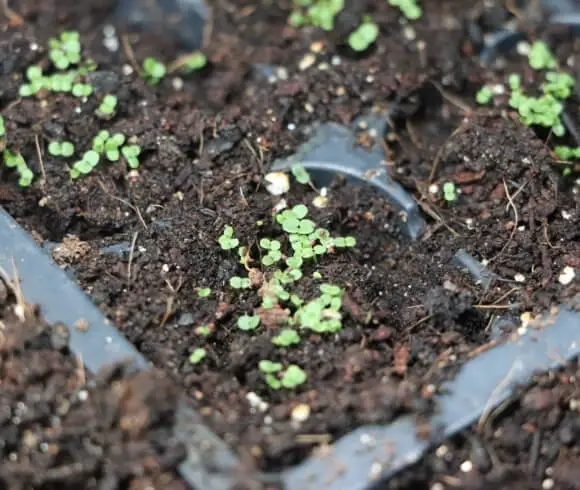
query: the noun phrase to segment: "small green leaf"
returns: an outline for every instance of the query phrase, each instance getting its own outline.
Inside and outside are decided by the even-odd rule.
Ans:
[[[206,350],[203,348],[196,348],[191,354],[189,357],[189,362],[194,365],[200,363],[206,356]]]
[[[211,292],[211,288],[207,287],[205,288],[199,288],[197,291],[197,296],[200,298],[206,298],[210,296]]]
[[[293,389],[302,384],[306,382],[307,378],[306,372],[302,370],[299,366],[292,364],[286,370],[281,380],[282,387],[289,389]]]
[[[269,374],[275,373],[280,371],[283,367],[281,363],[274,362],[267,360],[261,360],[259,363],[259,370],[264,373]]]
[[[260,323],[260,316],[254,316],[244,315],[239,317],[237,321],[237,325],[240,330],[247,331],[256,329]]]
[[[300,341],[300,337],[296,331],[291,329],[285,329],[280,332],[280,334],[274,337],[271,341],[276,345],[282,347],[287,347],[291,345],[298,344]]]

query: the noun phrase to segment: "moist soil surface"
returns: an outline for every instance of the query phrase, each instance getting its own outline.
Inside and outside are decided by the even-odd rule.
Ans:
[[[47,325],[37,309],[16,301],[16,295],[5,282],[0,282],[0,314],[2,341],[0,348],[0,375],[2,410],[0,421],[0,487],[7,489],[76,489],[80,488],[141,489],[147,488],[183,490],[189,488],[174,471],[185,456],[185,448],[173,436],[174,414],[179,391],[175,383],[159,370],[132,374],[123,364],[106,367],[94,376],[86,373],[81,361],[68,348],[68,329],[63,325]]]
[[[14,7],[17,14],[1,33],[0,99],[10,149],[20,151],[37,177],[31,188],[19,189],[14,171],[2,168],[0,202],[79,283],[103,311],[154,365],[178,380],[210,426],[252,467],[273,471],[301,462],[313,449],[368,423],[387,423],[403,413],[414,413],[419,421],[436,408],[431,400],[441,381],[453,376],[462,361],[516,326],[522,312],[539,313],[578,294],[577,280],[561,284],[561,271],[580,267],[579,201],[573,178],[564,179],[551,149],[553,136],[523,126],[498,98],[494,106],[478,107],[473,97],[482,84],[504,83],[506,73],[519,72],[526,87],[540,87],[542,77],[514,54],[489,67],[478,62],[480,34],[513,17],[502,4],[457,1],[425,2],[423,19],[407,24],[386,1],[349,2],[332,33],[288,27],[289,2],[265,6],[253,1],[217,1],[204,48],[209,66],[187,77],[173,71],[156,86],[149,86],[136,74],[144,57],[153,56],[174,67],[180,52],[169,34],[124,35],[122,27],[104,42],[103,27],[114,21],[108,2],[20,1]],[[279,198],[268,193],[263,178],[274,159],[291,155],[309,136],[310,125],[319,121],[346,124],[370,108],[389,113],[389,132],[381,139],[387,170],[417,201],[428,225],[418,241],[407,237],[400,212],[372,188],[353,186],[338,177],[328,186],[325,207],[313,206],[318,190],[293,182],[288,194]],[[355,248],[337,248],[302,267],[303,277],[287,289],[306,302],[315,298],[322,282],[342,287],[342,328],[331,335],[300,329],[300,343],[280,348],[272,342],[296,307],[288,302],[270,310],[261,309],[263,287],[274,269],[260,265],[262,237],[288,242],[274,216],[284,197],[288,205],[307,204],[311,220],[334,236],[354,236]],[[47,40],[66,28],[80,31],[83,53],[99,65],[92,82],[97,94],[84,101],[62,93],[19,99],[17,95],[27,67],[37,62],[48,70]],[[79,158],[102,128],[134,137],[142,149],[138,172],[130,172],[124,162],[100,163],[90,175],[71,181],[68,170],[74,159],[53,158],[46,149],[50,140],[71,140]],[[521,470],[530,448],[521,440],[522,426],[549,412],[549,407],[533,413],[513,411],[500,437],[523,455],[515,462],[498,449],[496,462],[538,483],[544,475]],[[298,365],[307,373],[307,381],[294,389],[271,390],[257,364],[262,360]],[[370,12],[381,33],[375,45],[361,56],[350,51],[343,41],[363,12]],[[232,276],[249,276],[236,250],[222,250],[217,240],[229,224],[248,251],[252,289],[236,290],[228,284]],[[492,279],[483,283],[452,261],[460,249],[486,264]],[[574,66],[574,37],[558,31],[558,58],[563,66]],[[94,116],[101,97],[110,91],[119,98],[116,113],[109,121]],[[518,18],[531,40],[546,33],[531,23],[535,12],[524,10]],[[238,317],[254,314],[260,317],[260,327],[246,332],[237,327]],[[425,486],[439,473],[430,456],[422,464]],[[472,434],[467,430],[446,470],[454,467]],[[455,200],[446,202],[440,191],[450,181],[456,186]],[[205,358],[195,365],[188,359],[196,347],[205,349]],[[571,130],[580,118],[574,104],[569,105]],[[373,134],[363,132],[358,139],[362,147],[373,143]],[[550,450],[566,445],[556,437]],[[211,288],[209,296],[199,297],[202,288]],[[560,374],[551,383],[559,390]],[[529,430],[525,442],[537,437]]]

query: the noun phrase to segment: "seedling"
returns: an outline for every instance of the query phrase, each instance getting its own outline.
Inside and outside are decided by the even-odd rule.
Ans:
[[[40,90],[44,88],[48,88],[49,82],[48,78],[44,77],[42,71],[40,67],[36,65],[32,65],[26,69],[26,76],[28,83],[20,86],[19,91],[19,95],[22,97],[29,97],[37,94]]]
[[[194,330],[197,335],[204,336],[208,336],[210,335],[212,330],[210,326],[208,325],[203,325],[196,327],[195,330]]]
[[[493,92],[491,88],[487,86],[484,86],[477,92],[476,97],[476,102],[481,105],[488,104],[491,100],[493,96]]]
[[[189,362],[194,365],[200,363],[206,356],[206,350],[203,348],[196,348],[191,354],[189,357]]]
[[[116,133],[107,139],[104,145],[104,152],[107,159],[112,162],[119,160],[120,156],[120,147],[124,144],[125,140],[125,136],[120,133]]]
[[[207,62],[207,57],[202,52],[196,51],[187,56],[182,60],[183,64],[182,70],[185,74],[189,74],[195,71],[200,70],[206,66]]]
[[[554,150],[559,159],[563,161],[569,161],[575,159],[580,159],[580,147],[573,148],[566,146],[557,146]]]
[[[356,240],[354,237],[348,236],[346,237],[337,237],[332,239],[332,243],[334,247],[339,248],[352,248],[356,246]]]
[[[297,8],[290,17],[290,23],[295,26],[301,26],[306,24],[310,24],[328,31],[333,29],[335,16],[344,8],[344,0],[293,0]]]
[[[256,329],[260,323],[260,316],[254,316],[244,315],[239,317],[237,321],[237,325],[240,330],[247,331]]]
[[[310,176],[304,166],[299,164],[297,164],[292,167],[292,173],[297,182],[301,183],[302,184],[310,184],[311,180]]]
[[[86,175],[90,173],[98,164],[100,159],[99,153],[93,150],[89,150],[83,155],[82,159],[74,163],[70,171],[70,175],[72,179],[78,178],[82,175]]]
[[[307,235],[315,231],[315,223],[309,219],[305,219],[308,213],[307,207],[303,203],[295,206],[290,210],[286,210],[276,216],[277,222],[282,225],[283,230],[288,233],[303,235]]]
[[[235,277],[230,278],[229,283],[232,288],[237,289],[246,289],[250,288],[251,284],[251,282],[249,278],[245,278],[237,276],[233,276]]]
[[[270,266],[281,260],[282,256],[281,250],[281,243],[277,240],[271,240],[267,238],[260,239],[260,246],[268,251],[267,255],[262,258],[262,263],[266,266]]]
[[[45,79],[46,83],[44,87],[54,92],[60,92],[67,93],[72,91],[73,87],[74,80],[77,75],[74,71],[63,73],[57,73]]]
[[[259,370],[265,374],[272,374],[281,371],[283,367],[281,363],[274,362],[267,360],[263,360],[259,362]]]
[[[306,382],[307,378],[306,372],[302,370],[299,366],[293,364],[289,365],[284,374],[281,381],[282,387],[289,389],[293,389],[297,387]]]
[[[93,87],[89,84],[81,83],[75,83],[72,87],[72,92],[73,96],[80,98],[82,98],[87,97],[91,95],[93,91]]]
[[[443,184],[443,195],[445,200],[449,202],[451,202],[455,201],[457,197],[456,194],[455,184],[452,182],[447,182]]]
[[[141,75],[149,85],[157,85],[166,74],[167,71],[165,65],[152,57],[149,57],[144,60],[143,65],[143,71]]]
[[[4,138],[6,134],[5,124],[4,119],[2,115],[0,115],[0,138]]]
[[[57,69],[62,70],[66,69],[72,64],[78,64],[80,61],[80,55],[81,49],[79,32],[74,31],[66,31],[60,34],[60,38],[51,38],[49,41],[49,58]]]
[[[298,344],[300,341],[300,336],[295,330],[291,329],[285,329],[280,332],[280,334],[276,336],[272,339],[272,344],[273,342],[276,346],[283,347],[288,347],[292,345]]]
[[[388,2],[391,6],[398,7],[406,18],[410,20],[416,20],[422,17],[422,10],[417,4],[417,0],[388,0]]]
[[[210,296],[211,292],[211,288],[207,287],[208,288],[198,288],[197,291],[197,296],[200,298],[206,298]]]
[[[6,148],[3,152],[3,158],[5,166],[9,168],[15,168],[19,175],[19,179],[18,183],[20,187],[27,187],[31,185],[34,175],[32,171],[30,170],[21,154],[16,152],[12,152]]]
[[[48,148],[48,152],[53,156],[71,157],[74,153],[74,146],[71,142],[65,141],[55,141],[49,143]]]
[[[135,169],[139,167],[140,163],[138,158],[141,152],[141,146],[134,144],[130,145],[126,145],[121,148],[121,152],[126,161],[130,168]]]
[[[239,246],[239,241],[234,235],[234,231],[232,227],[228,225],[225,228],[221,236],[219,237],[218,242],[223,250],[229,250],[235,248]]]
[[[92,150],[100,154],[105,151],[105,145],[107,141],[110,137],[109,131],[105,130],[101,130],[93,139]]]
[[[366,17],[358,28],[349,35],[348,42],[349,46],[355,51],[360,52],[366,51],[370,45],[372,45],[376,40],[379,33],[379,29],[377,25],[373,23],[370,17]]]
[[[117,97],[110,94],[106,94],[103,98],[98,108],[96,109],[95,114],[99,117],[104,119],[108,119],[112,118],[115,112],[117,104]]]
[[[548,69],[552,69],[556,68],[557,64],[555,59],[546,43],[540,40],[534,42],[530,48],[528,56],[528,60],[531,67],[537,70]]]
[[[546,75],[546,82],[543,84],[542,89],[545,94],[549,94],[561,100],[568,98],[571,94],[575,84],[574,78],[570,75],[566,73],[552,72],[548,72]]]

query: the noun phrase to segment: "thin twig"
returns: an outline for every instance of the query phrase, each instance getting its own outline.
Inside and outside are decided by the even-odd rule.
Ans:
[[[504,178],[503,180],[503,184],[507,199],[508,199],[508,204],[512,207],[514,214],[514,224],[509,238],[506,242],[502,248],[499,253],[489,260],[489,264],[490,263],[495,260],[502,255],[512,241],[517,231],[519,220],[519,215],[516,207],[513,200],[512,196],[510,195],[508,187]],[[520,189],[524,187],[527,183],[522,184]]]
[[[135,232],[132,239],[129,257],[127,271],[127,280],[128,284],[131,284],[131,279],[132,265],[134,254],[135,247],[139,232]]]
[[[114,199],[124,204],[133,210],[136,214],[141,223],[145,230],[148,230],[148,226],[144,220],[140,211],[136,206],[125,200],[119,197],[115,196],[106,189],[102,181],[99,180],[99,185],[105,194]]]
[[[43,187],[47,180],[46,175],[44,164],[43,157],[40,145],[39,138],[38,134],[35,134],[35,144],[38,158],[41,170],[42,178],[42,184],[41,184]]]
[[[470,114],[473,112],[473,108],[466,103],[458,97],[446,91],[439,83],[435,81],[431,81],[431,82],[439,92],[441,96],[453,105],[462,110],[465,114]]]
[[[24,24],[24,20],[21,16],[11,9],[8,5],[8,0],[0,0],[0,7],[4,16],[9,20],[10,24],[16,26],[20,26]]]
[[[123,34],[121,37],[121,40],[124,52],[127,58],[133,67],[136,73],[138,73],[141,71],[135,57],[134,52],[131,45],[127,34]]]

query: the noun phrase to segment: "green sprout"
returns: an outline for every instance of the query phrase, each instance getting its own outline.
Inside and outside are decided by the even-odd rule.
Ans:
[[[0,138],[3,138],[6,134],[5,123],[4,119],[2,115],[0,115]]]
[[[481,105],[488,104],[491,100],[493,96],[493,92],[491,88],[487,86],[484,86],[477,92],[476,97],[476,102]]]
[[[72,179],[77,179],[82,175],[86,175],[90,173],[98,164],[100,159],[99,153],[94,150],[90,150],[85,152],[81,160],[74,163],[70,171],[70,175]]]
[[[12,152],[6,148],[3,152],[3,158],[5,166],[9,168],[15,168],[19,175],[19,179],[18,183],[20,187],[28,187],[31,185],[34,175],[32,171],[30,170],[21,154],[16,152]]]
[[[211,288],[207,287],[205,288],[198,288],[197,291],[197,296],[200,298],[206,298],[210,296],[211,292]]]
[[[223,250],[229,250],[235,248],[239,246],[239,241],[234,235],[234,231],[232,227],[228,225],[224,229],[222,235],[218,238],[218,242]]]
[[[235,277],[230,278],[229,283],[232,288],[237,289],[246,289],[250,288],[251,284],[251,282],[249,278],[245,278],[237,276],[233,276]]]
[[[77,75],[74,71],[69,71],[71,72],[59,73],[53,74],[53,75],[44,79],[45,81],[46,88],[54,92],[58,92],[67,93],[72,91],[73,87],[74,81]]]
[[[528,55],[528,59],[530,66],[536,70],[549,69],[554,69],[557,65],[556,61],[547,45],[544,41],[538,40],[533,43],[531,47]]]
[[[575,159],[580,159],[580,147],[573,148],[566,146],[556,146],[554,150],[559,159],[563,161],[567,161]]]
[[[240,330],[247,331],[256,329],[260,323],[260,317],[258,316],[242,315],[244,316],[239,317],[237,321],[237,326]]]
[[[297,7],[292,14],[289,20],[292,25],[297,27],[308,24],[321,28],[327,31],[332,31],[334,24],[334,20],[336,16],[344,7],[344,0],[294,0],[294,5]]]
[[[95,114],[99,117],[106,119],[110,119],[114,115],[118,101],[116,96],[110,94],[106,94],[103,98],[98,108],[96,109]]]
[[[87,97],[91,95],[93,91],[93,87],[89,84],[83,83],[75,83],[72,87],[72,95],[76,97],[81,98]]]
[[[289,389],[293,389],[306,382],[307,378],[306,372],[302,370],[298,365],[290,364],[286,370],[281,380],[282,387]]]
[[[313,221],[304,218],[308,215],[308,210],[306,206],[301,204],[295,206],[290,210],[286,210],[276,216],[277,222],[282,225],[283,230],[288,233],[304,235],[308,235],[314,231],[315,225]]]
[[[205,336],[209,336],[211,333],[212,328],[208,325],[203,325],[196,327],[195,330],[194,330],[197,335]]]
[[[120,147],[124,144],[125,140],[125,136],[120,133],[116,133],[107,139],[104,144],[104,152],[107,159],[112,162],[119,160],[120,156]]]
[[[362,52],[367,50],[377,39],[379,32],[379,28],[369,17],[365,17],[359,27],[348,36],[348,45],[356,52]]]
[[[140,163],[138,158],[141,152],[141,146],[134,144],[130,145],[126,145],[121,148],[121,153],[125,159],[130,168],[135,169],[139,167]]]
[[[311,180],[310,176],[304,166],[300,164],[297,164],[293,166],[291,170],[293,175],[297,182],[301,184],[310,184]]]
[[[283,367],[281,363],[274,362],[267,360],[261,360],[259,363],[259,370],[265,374],[273,374],[282,370]]]
[[[291,329],[283,329],[277,336],[273,337],[272,341],[276,346],[283,347],[288,347],[292,345],[298,344],[300,341],[300,336],[295,330]]]
[[[48,148],[48,152],[53,156],[71,157],[74,153],[74,147],[73,143],[66,141],[54,141],[49,143]]]
[[[406,18],[410,20],[416,20],[422,17],[422,10],[417,4],[417,0],[388,0],[388,2],[391,6],[398,7]]]
[[[167,71],[165,65],[152,57],[149,57],[144,60],[143,65],[143,71],[141,75],[149,85],[157,85],[166,74]]]
[[[444,199],[449,202],[455,201],[457,198],[455,184],[452,182],[445,182],[443,185],[443,191]]]
[[[260,239],[260,246],[268,251],[267,255],[262,258],[262,263],[266,266],[270,266],[281,260],[282,256],[281,249],[281,243],[277,240],[271,240],[267,238]]]
[[[189,362],[194,365],[200,363],[206,356],[206,350],[203,348],[197,348],[190,354],[189,358]]]
[[[355,238],[351,236],[346,236],[348,237],[337,237],[332,239],[332,243],[334,247],[341,248],[352,248],[356,246],[356,240]]]
[[[550,94],[559,99],[567,99],[571,94],[575,84],[575,79],[570,75],[566,73],[552,72],[548,72],[546,75],[546,81],[542,87],[543,94]]]
[[[537,98],[528,96],[519,91],[513,91],[509,100],[509,105],[518,110],[521,119],[524,124],[529,126],[534,125],[551,128],[553,133],[557,136],[564,136],[565,130],[561,120],[561,116],[563,109],[563,104],[550,94],[545,94]]]
[[[182,70],[185,74],[189,74],[195,71],[200,70],[206,66],[207,62],[207,57],[202,52],[196,51],[186,56],[183,60],[183,66]]]
[[[49,84],[49,79],[43,76],[41,67],[36,65],[32,65],[27,68],[26,72],[26,76],[28,83],[20,86],[19,91],[19,95],[22,97],[29,97],[37,94],[40,90],[44,88],[48,88]]]
[[[60,34],[60,38],[51,38],[49,41],[49,58],[57,69],[62,70],[67,69],[70,65],[79,63],[81,49],[79,32],[74,31],[66,31]]]

